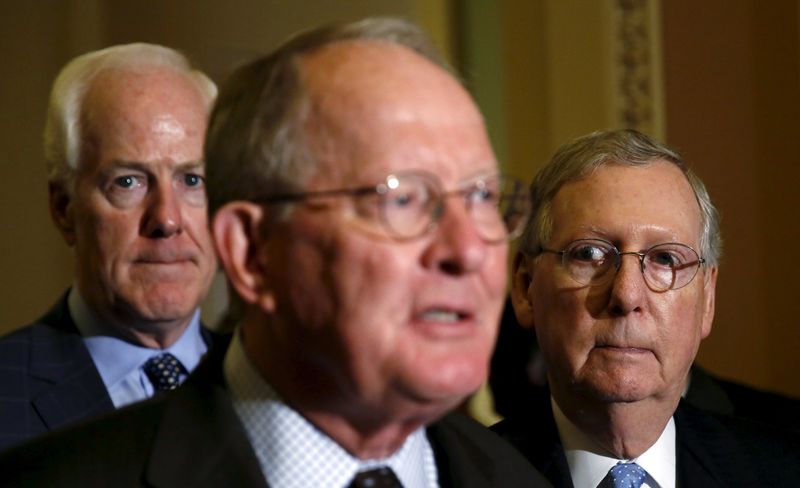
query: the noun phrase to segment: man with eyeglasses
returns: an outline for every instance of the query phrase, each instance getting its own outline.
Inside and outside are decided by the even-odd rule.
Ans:
[[[420,487],[503,487],[548,485],[514,448],[475,422],[449,413],[484,382],[504,297],[507,242],[519,232],[529,212],[529,198],[516,181],[500,176],[481,116],[468,94],[440,63],[419,30],[403,20],[373,19],[312,30],[292,39],[273,53],[237,70],[221,90],[209,124],[205,153],[213,238],[233,294],[233,312],[240,323],[227,351],[211,358],[184,385],[163,398],[0,458],[0,472],[27,470],[15,480],[36,479],[32,486],[89,485],[129,486]]]
[[[681,401],[685,380],[700,343],[711,332],[720,249],[719,219],[705,187],[675,151],[633,130],[592,133],[562,147],[536,177],[531,187],[532,216],[522,238],[513,271],[512,302],[521,325],[534,328],[547,370],[550,397],[524,418],[503,421],[493,428],[515,444],[555,486],[565,487],[790,486],[800,481],[800,444],[795,438],[763,426],[702,412]]]

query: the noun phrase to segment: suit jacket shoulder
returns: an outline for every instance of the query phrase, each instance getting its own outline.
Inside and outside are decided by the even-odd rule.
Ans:
[[[800,439],[795,433],[777,430],[762,424],[707,412],[682,401],[675,413],[678,477],[684,486],[735,487],[768,486],[792,486],[800,480]]]
[[[515,450],[498,436],[476,422],[459,414],[451,414],[429,427],[427,432],[435,453],[441,487],[485,488],[490,487],[541,487],[550,486],[543,476],[538,472]]]
[[[780,429],[789,429],[800,433],[800,399],[794,398],[763,390],[714,376],[697,365],[693,365],[691,371],[691,379],[689,388],[685,399],[690,404],[708,411],[729,415],[772,425]]]
[[[4,392],[0,398],[0,449],[88,416],[96,415],[113,409],[113,404],[75,325],[68,311],[65,295],[47,314],[35,322],[0,338],[0,391]]]

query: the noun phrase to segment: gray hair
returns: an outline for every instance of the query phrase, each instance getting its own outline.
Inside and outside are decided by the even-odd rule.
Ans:
[[[519,250],[530,256],[535,256],[541,252],[543,244],[548,241],[552,233],[551,204],[554,197],[565,184],[582,179],[598,168],[608,164],[617,164],[629,166],[645,166],[660,160],[674,164],[682,171],[692,188],[700,208],[702,229],[700,244],[700,252],[710,266],[716,266],[721,255],[722,241],[720,231],[720,218],[702,181],[686,164],[678,152],[635,130],[616,130],[595,132],[577,139],[561,147],[547,164],[535,177],[530,188],[532,200],[532,214],[519,245]]]
[[[216,85],[200,71],[193,69],[187,58],[177,51],[163,46],[142,43],[113,46],[84,54],[73,59],[64,67],[55,79],[50,95],[44,133],[44,150],[48,180],[52,183],[62,184],[69,192],[73,192],[74,176],[78,166],[82,151],[81,118],[85,96],[91,83],[98,74],[110,70],[132,71],[143,68],[163,67],[185,75],[194,82],[210,108],[217,93]]]
[[[271,54],[256,60],[236,70],[224,84],[210,120],[205,149],[209,202],[209,210],[212,214],[225,203],[236,200],[251,200],[273,194],[297,191],[310,176],[316,163],[309,153],[303,132],[303,124],[309,112],[309,102],[301,80],[299,59],[327,45],[346,40],[372,40],[389,42],[409,48],[446,70],[449,70],[427,38],[417,26],[405,20],[393,18],[371,18],[350,23],[327,25],[298,34],[287,41]]]

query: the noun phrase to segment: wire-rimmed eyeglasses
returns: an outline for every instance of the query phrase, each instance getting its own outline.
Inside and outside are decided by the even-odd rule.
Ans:
[[[378,205],[358,206],[362,213],[369,216],[377,210],[379,220],[384,230],[395,239],[406,240],[420,237],[434,228],[445,211],[445,197],[458,196],[464,198],[466,207],[479,235],[488,243],[497,243],[517,237],[522,231],[530,212],[530,198],[522,182],[514,178],[495,174],[479,176],[463,182],[454,190],[446,191],[437,175],[423,171],[406,171],[391,174],[382,182],[373,186],[273,195],[254,200],[260,203],[269,204],[341,196],[350,196],[360,200],[374,198]]]
[[[679,289],[689,284],[695,276],[699,268],[705,261],[693,248],[680,243],[664,243],[653,246],[643,252],[621,252],[610,242],[598,239],[580,239],[571,242],[561,251],[542,248],[543,252],[558,254],[562,257],[562,265],[573,280],[583,285],[602,285],[612,280],[621,266],[621,260],[623,255],[634,255],[638,257],[642,274],[649,288],[658,292]]]

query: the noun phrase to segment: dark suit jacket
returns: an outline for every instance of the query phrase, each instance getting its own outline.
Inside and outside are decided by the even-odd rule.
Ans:
[[[175,487],[267,487],[258,462],[226,391],[221,367],[223,352],[217,349],[181,387],[165,395],[127,407],[100,418],[46,436],[0,454],[0,465],[4,486],[25,487]],[[531,467],[520,454],[487,429],[466,418],[452,414],[428,427],[428,435],[435,453],[441,486],[445,488],[530,487],[549,486],[542,476]]]
[[[677,486],[711,488],[774,486],[779,487],[797,486],[800,481],[800,440],[792,434],[775,431],[769,427],[703,411],[682,401],[675,413],[676,437]],[[491,428],[516,446],[536,468],[540,470],[556,487],[573,488],[567,462],[548,399],[524,419],[504,420]]]
[[[76,326],[68,310],[66,293],[47,314],[32,324],[15,331],[0,339],[0,450],[29,438],[34,437],[84,418],[95,416],[114,409],[111,399]],[[209,347],[220,341],[220,337],[203,328],[203,336]]]
[[[800,433],[800,400],[771,392],[761,390],[714,376],[696,364],[691,369],[690,385],[685,399],[688,403],[705,410],[724,414],[765,423],[781,429],[788,429]]]

